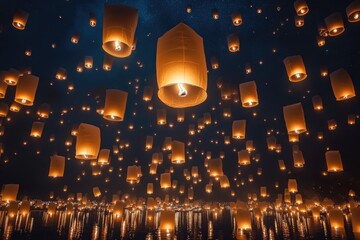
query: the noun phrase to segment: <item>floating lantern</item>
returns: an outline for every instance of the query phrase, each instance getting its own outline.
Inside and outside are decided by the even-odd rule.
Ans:
[[[167,123],[166,118],[166,109],[158,109],[157,112],[157,124],[160,125],[165,125]]]
[[[148,183],[147,186],[147,194],[152,195],[153,193],[153,183]]]
[[[329,217],[331,229],[332,228],[336,230],[344,230],[344,219],[343,212],[341,210],[337,209],[331,209],[329,212]]]
[[[147,102],[150,101],[151,101],[153,93],[153,88],[149,86],[145,86],[144,89],[143,96],[143,100]]]
[[[48,176],[51,177],[55,177],[53,178],[59,177],[63,177],[64,173],[65,165],[65,157],[61,156],[54,154],[56,155],[51,156],[50,159],[50,165],[49,172]]]
[[[19,103],[26,106],[32,106],[34,101],[39,79],[37,76],[31,75],[24,75],[19,78],[19,81],[16,88],[15,98],[15,102]]]
[[[84,65],[85,68],[90,69],[93,67],[93,57],[91,56],[85,56]]]
[[[181,164],[185,163],[185,144],[182,142],[176,141],[172,141],[172,145],[171,147],[172,151],[171,156],[171,162],[174,164]]]
[[[217,58],[216,57],[212,57],[211,60],[211,65],[213,70],[215,70],[219,68],[219,64]]]
[[[101,149],[99,153],[98,160],[98,164],[103,165],[109,165],[110,163],[110,149]]]
[[[305,80],[307,77],[305,66],[302,57],[299,55],[295,55],[297,56],[290,56],[284,59],[283,61],[285,65],[288,77],[290,82],[297,82]]]
[[[299,134],[307,131],[304,114],[303,108],[301,103],[295,103],[297,104],[288,105],[283,107],[283,112],[288,134],[295,134],[293,133]]]
[[[227,36],[228,50],[231,52],[238,52],[240,49],[240,41],[238,36],[234,33],[232,34]]]
[[[12,69],[12,68],[7,71],[3,72],[2,78],[4,82],[8,85],[13,86],[17,85],[20,74],[20,72],[15,69]]]
[[[210,177],[218,177],[223,175],[222,163],[222,159],[220,158],[216,158],[214,159],[208,159],[208,170]]]
[[[358,0],[356,0],[352,2],[347,6],[346,11],[347,17],[349,22],[356,22],[360,21],[360,1]]]
[[[67,78],[67,70],[64,68],[60,67],[57,72],[55,77],[57,78],[55,79],[62,80],[66,80]],[[81,66],[81,71],[80,71],[77,69],[78,72],[82,72],[82,68]]]
[[[242,17],[240,13],[237,12],[233,14],[232,17],[232,21],[234,26],[240,26],[242,23]]]
[[[177,122],[183,122],[185,119],[185,113],[183,109],[177,109]]]
[[[298,187],[296,179],[288,179],[288,188],[289,192],[293,193],[297,193],[298,191]]]
[[[128,93],[120,90],[114,89],[107,89],[106,92],[105,106],[104,107],[103,118],[110,121],[123,121],[126,109],[126,106]]]
[[[297,168],[302,168],[304,166],[305,162],[302,152],[303,151],[293,151],[293,155],[294,167]]]
[[[80,34],[76,33],[71,37],[71,42],[75,44],[78,44],[80,36]]]
[[[99,188],[100,187],[93,187],[93,193],[94,197],[100,197],[101,196],[101,192]]]
[[[6,117],[9,109],[8,105],[6,103],[0,102],[0,117]]]
[[[327,151],[325,154],[326,161],[327,165],[327,171],[330,172],[342,172],[343,170],[343,166],[341,156],[339,151]]]
[[[249,165],[250,163],[250,155],[248,151],[246,150],[240,150],[242,151],[238,151],[238,163],[241,165]]]
[[[285,171],[286,170],[286,166],[284,162],[284,160],[278,160],[279,169],[282,171]]]
[[[325,23],[327,27],[328,33],[329,31],[329,36],[337,36],[341,34],[345,31],[344,25],[341,13],[334,13],[324,19]]]
[[[304,22],[304,18],[305,17],[301,16],[296,15],[294,18],[295,24],[296,27],[300,27],[304,26],[305,20]]]
[[[220,187],[223,188],[229,188],[230,186],[230,182],[227,176],[225,175],[221,175],[219,179],[220,179]]]
[[[271,137],[267,137],[267,144],[268,150],[275,150],[276,148],[276,137],[274,136],[269,136]]]
[[[237,229],[245,230],[249,230],[252,228],[251,225],[251,213],[246,209],[237,209],[237,210],[235,218],[237,226]]]
[[[159,222],[160,226],[159,227],[161,231],[165,231],[167,233],[174,231],[175,227],[175,211],[171,210],[163,210],[160,215],[160,219]]]
[[[259,103],[257,91],[256,81],[251,81],[249,82],[243,83],[239,85],[240,91],[241,100],[242,104],[243,107],[248,108],[257,106]]]
[[[267,188],[265,186],[261,186],[263,187],[260,187],[260,196],[264,198],[265,197],[267,197]]]
[[[325,37],[319,36],[317,38],[317,43],[319,47],[321,47],[325,45],[326,41],[325,42]]]
[[[232,124],[232,138],[237,139],[245,139],[246,125],[246,120],[234,120]]]
[[[17,196],[19,188],[19,184],[4,184],[2,190],[1,194],[2,196],[2,201],[16,201]]]
[[[317,95],[317,96],[312,97],[312,102],[314,110],[319,111],[319,110],[323,110],[323,104],[322,99],[321,97]]]
[[[96,159],[98,155],[100,148],[101,137],[100,134],[100,129],[97,127],[89,124],[83,123],[81,123],[78,128],[78,132],[76,136],[76,153],[75,158],[78,159],[85,160],[89,160]]]
[[[13,19],[12,24],[16,29],[20,30],[24,30],[26,26],[26,25],[29,15],[30,14],[22,10],[17,10],[14,15]]]
[[[307,5],[305,0],[296,0],[294,3],[294,7],[296,12],[298,16],[303,16],[307,14],[309,10],[308,5]]]
[[[43,132],[44,124],[43,122],[33,122],[31,131],[30,136],[36,138],[41,138],[42,132]]]
[[[350,76],[346,70],[342,68],[339,69],[331,73],[330,74],[330,79],[333,92],[335,97],[337,101],[340,101],[352,98],[356,96],[355,91],[352,80]]]
[[[356,233],[358,237],[360,233],[360,208],[351,208],[351,217],[352,227],[353,233]]]
[[[164,174],[160,174],[160,184],[161,188],[162,188],[166,189],[171,187],[171,174],[169,173],[162,173]]]

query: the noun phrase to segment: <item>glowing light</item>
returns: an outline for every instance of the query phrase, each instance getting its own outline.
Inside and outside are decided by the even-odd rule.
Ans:
[[[356,20],[359,19],[359,15],[360,16],[357,12],[354,16],[355,21]]]
[[[115,41],[115,50],[117,51],[121,51],[121,46],[119,41]]]
[[[295,78],[300,78],[301,77],[299,73],[298,72],[295,76],[297,77]]]
[[[26,99],[22,99],[21,102],[22,103],[26,103],[27,102]]]
[[[179,91],[178,96],[183,97],[187,96],[188,92],[187,91],[184,87],[182,83],[178,83],[178,85]]]

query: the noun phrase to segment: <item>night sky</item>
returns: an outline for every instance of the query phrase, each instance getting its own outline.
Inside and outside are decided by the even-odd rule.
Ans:
[[[360,23],[348,23],[345,10],[351,1],[323,0],[307,1],[310,11],[305,17],[305,25],[299,28],[294,25],[295,12],[292,1],[176,1],[172,0],[106,1],[113,3],[121,3],[138,9],[139,20],[136,32],[137,44],[136,50],[127,58],[115,58],[110,73],[101,69],[105,53],[102,47],[102,28],[104,1],[62,1],[6,0],[0,2],[0,70],[31,68],[32,74],[41,77],[33,107],[24,107],[17,113],[9,111],[7,118],[0,119],[6,133],[0,137],[4,150],[0,158],[0,184],[20,183],[19,197],[26,195],[32,198],[48,199],[51,191],[60,197],[66,197],[69,193],[86,192],[93,200],[92,187],[98,186],[106,198],[111,200],[111,194],[119,192],[146,198],[146,183],[154,182],[154,195],[164,197],[166,193],[177,197],[178,189],[162,190],[156,178],[172,165],[175,171],[171,176],[181,184],[194,187],[195,199],[202,199],[206,201],[244,199],[249,192],[259,194],[260,186],[266,186],[272,200],[287,187],[287,178],[297,178],[300,193],[307,197],[331,197],[338,199],[346,196],[350,188],[360,193],[360,180],[358,176],[360,167],[360,132],[359,123],[348,125],[347,118],[349,114],[359,115],[359,97],[337,102],[332,91],[329,77],[320,76],[320,66],[327,66],[329,73],[340,68],[346,69],[352,78],[356,93],[360,93],[360,33]],[[203,37],[208,71],[208,96],[205,102],[197,106],[185,109],[185,121],[181,123],[176,122],[176,109],[166,106],[157,97],[156,66],[156,48],[158,38],[182,21]],[[100,176],[92,176],[89,161],[82,164],[75,156],[76,137],[72,137],[72,146],[67,148],[64,144],[74,126],[81,123],[89,123],[101,128],[101,148],[112,149],[117,137],[122,141],[129,141],[130,147],[119,151],[124,157],[122,161],[118,161],[118,155],[111,153],[111,166],[115,168],[111,174],[105,165]],[[299,102],[303,104],[308,133],[300,135],[299,147],[302,151],[305,159],[304,169],[293,168],[292,145],[289,141],[282,111],[284,106]],[[186,163],[179,166],[173,165],[164,151],[164,163],[158,167],[156,176],[148,174],[152,153],[161,151],[166,136],[192,145],[186,147],[187,155]],[[222,101],[217,83],[221,82],[239,91],[238,84],[252,80],[256,81],[260,104],[256,107],[247,109],[232,100]],[[237,166],[237,152],[245,148],[245,140],[231,140],[231,145],[224,145],[224,136],[220,133],[231,136],[232,121],[246,118],[246,140],[253,140],[256,152],[262,156],[259,162],[252,161],[250,166]],[[124,122],[109,122],[97,113],[95,109],[104,108],[105,89],[118,89],[129,92]],[[200,153],[210,151],[215,159],[224,150],[223,169],[230,181],[231,187],[224,190],[214,183],[213,193],[205,194],[205,186],[210,178],[204,166],[205,155]],[[335,12],[342,12],[346,32],[336,37],[327,37],[325,46],[319,48],[316,41],[318,24],[326,17]],[[289,82],[283,62],[285,57],[299,54],[303,57],[308,77],[304,81],[297,83]],[[340,151],[345,172],[323,176],[321,172],[326,171],[325,153],[327,149]],[[54,152],[67,158],[64,177],[55,179],[48,177],[50,157]],[[197,124],[197,120],[206,112],[211,112],[212,124],[193,136],[188,135],[189,124]],[[12,26],[13,15],[20,8],[30,13],[25,31],[19,31]],[[133,185],[126,183],[126,168],[136,163],[143,168],[140,183]],[[185,180],[182,169],[199,166],[202,182],[197,184]],[[240,51],[235,53],[228,52],[226,36],[234,32],[240,37]],[[39,120],[46,123],[41,139],[29,137],[32,123]],[[266,142],[269,131],[282,146],[282,153],[268,152]],[[93,56],[95,66],[80,73],[76,72],[76,66],[84,61],[84,56]],[[43,102],[51,105],[51,116],[47,119],[40,119],[36,112]],[[167,111],[167,126],[158,126],[156,122],[156,111],[163,108]],[[314,111],[311,100],[314,95],[322,96],[324,111]],[[8,86],[5,98],[0,100],[10,105],[14,102],[15,87]],[[154,90],[152,101],[146,102],[142,100],[144,86],[151,86]],[[244,22],[237,28],[232,24],[231,15],[238,10],[241,14]],[[68,74],[67,81],[56,80],[55,75],[59,67],[65,68]],[[146,136],[155,136],[152,151],[145,151]],[[327,121],[331,119],[336,119],[338,126],[335,131],[328,131]],[[232,118],[223,118],[223,107],[231,107]],[[219,69],[213,70],[210,63],[211,56],[219,60]],[[279,170],[278,159],[283,159],[287,167],[285,173]],[[90,27],[89,20],[91,12],[97,19],[96,27]],[[79,44],[73,44],[70,40],[76,32],[80,35]],[[219,20],[212,19],[212,9],[218,9]],[[237,188],[235,178],[245,180],[245,185]],[[247,75],[244,68],[247,64],[251,66],[253,72]],[[317,132],[324,132],[323,141],[317,140]],[[70,82],[74,84],[75,90],[69,92],[67,88]],[[253,174],[254,182],[248,183],[248,175]],[[26,49],[31,49],[31,58],[24,54]],[[186,5],[191,5],[192,10],[190,14],[186,12]],[[256,174],[258,168],[262,168],[262,177]],[[235,198],[230,196],[231,189],[237,193]],[[68,185],[68,193],[62,191],[64,185]],[[55,142],[48,141],[51,135],[55,136]],[[90,111],[82,111],[83,106],[90,107]],[[281,185],[275,190],[276,180]],[[134,124],[134,130],[129,129],[130,124]],[[111,182],[105,183],[105,178],[109,178]],[[154,110],[147,110],[151,104]]]

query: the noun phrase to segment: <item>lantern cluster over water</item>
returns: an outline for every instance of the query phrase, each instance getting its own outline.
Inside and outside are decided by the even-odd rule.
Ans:
[[[248,239],[266,238],[335,238],[360,239],[360,208],[357,195],[360,191],[359,168],[360,106],[358,98],[360,74],[358,34],[360,30],[360,0],[330,1],[251,2],[228,1],[220,3],[209,1],[146,1],[101,3],[96,1],[82,2],[60,0],[31,4],[24,0],[16,1],[7,0],[0,3],[0,183],[2,187],[0,198],[0,233],[6,239],[49,239],[40,230],[50,225],[51,238],[63,237],[65,232],[69,238],[148,239],[199,238]]]

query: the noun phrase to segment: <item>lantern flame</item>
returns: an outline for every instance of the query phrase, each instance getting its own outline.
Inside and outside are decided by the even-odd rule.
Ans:
[[[115,50],[117,51],[121,51],[120,41],[115,41]]]
[[[183,97],[187,96],[188,93],[186,89],[183,85],[182,83],[178,83],[178,85],[179,91],[178,96]]]

